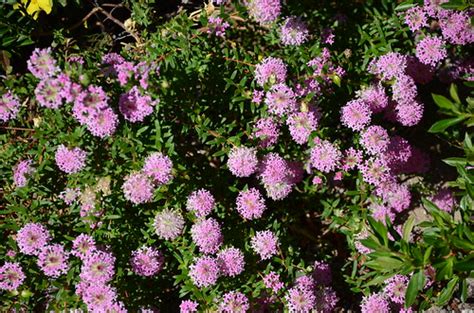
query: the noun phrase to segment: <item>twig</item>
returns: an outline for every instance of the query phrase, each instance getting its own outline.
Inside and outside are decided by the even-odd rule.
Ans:
[[[0,128],[10,130],[27,131],[35,131],[35,129],[28,128],[14,127],[4,126],[0,126]]]
[[[101,7],[96,7],[99,11],[101,13],[105,15],[109,19],[113,22],[119,26],[131,35],[135,40],[139,45],[141,42],[141,40],[139,36],[132,31],[128,29],[127,28],[122,22],[111,15],[111,14]]]

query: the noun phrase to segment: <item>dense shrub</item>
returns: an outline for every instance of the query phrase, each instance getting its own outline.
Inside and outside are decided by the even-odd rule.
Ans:
[[[305,1],[285,3],[275,0],[254,0],[242,2],[214,1],[193,12],[182,10],[154,24],[153,6],[137,2],[119,5],[132,8],[126,24],[114,18],[124,37],[122,49],[103,43],[83,49],[72,43],[70,30],[55,30],[52,45],[37,45],[17,69],[9,67],[0,86],[1,155],[2,198],[0,214],[5,241],[0,245],[0,298],[3,311],[57,311],[75,309],[102,312],[141,311],[295,312],[357,310],[364,312],[411,312],[435,306],[459,307],[472,300],[469,288],[474,261],[472,223],[474,191],[472,68],[469,46],[474,40],[470,6],[461,2],[343,3]],[[30,17],[41,20],[47,12],[43,8]],[[9,56],[22,51],[2,45]],[[109,20],[112,13],[96,6]]]

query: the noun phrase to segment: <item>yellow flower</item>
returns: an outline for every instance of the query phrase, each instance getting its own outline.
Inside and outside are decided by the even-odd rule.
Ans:
[[[36,20],[38,18],[39,14],[40,11],[44,11],[46,14],[50,14],[52,10],[52,6],[53,6],[52,0],[21,0],[21,5],[25,6],[28,5],[26,8],[26,12],[30,15]],[[14,9],[18,9],[20,5],[19,3],[18,3],[14,5]]]

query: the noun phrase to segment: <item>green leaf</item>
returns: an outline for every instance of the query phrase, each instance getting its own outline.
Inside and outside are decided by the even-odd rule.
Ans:
[[[447,164],[454,167],[459,164],[460,165],[465,166],[467,164],[467,160],[465,158],[455,157],[450,157],[452,158],[443,159],[442,161]]]
[[[404,11],[417,5],[412,2],[414,1],[407,1],[403,2],[395,7],[395,11]]]
[[[455,107],[453,103],[447,98],[441,95],[433,94],[432,93],[432,97],[435,103],[442,109],[450,110],[451,111],[455,111],[456,108]]]
[[[457,86],[455,84],[451,84],[449,92],[451,97],[456,103],[460,104],[461,102],[458,95]]]
[[[414,216],[413,215],[408,218],[403,227],[403,241],[404,239],[407,243],[409,241],[410,235],[414,226],[415,220]]]
[[[369,261],[365,263],[366,266],[376,270],[381,270],[379,271],[385,272],[395,270],[400,268],[405,264],[402,260],[391,257],[380,257],[375,260]]]
[[[425,280],[425,276],[423,270],[418,270],[411,278],[407,287],[405,295],[405,308],[409,308],[415,301],[418,295],[419,291],[423,289]]]
[[[454,289],[459,280],[459,276],[454,276],[449,282],[445,288],[443,289],[438,298],[436,302],[436,305],[441,307],[445,305],[452,297],[454,292]]]
[[[428,131],[428,132],[433,133],[438,133],[443,131],[449,127],[457,124],[461,122],[467,118],[467,116],[462,115],[455,118],[446,119],[438,121],[439,122],[434,123]]]

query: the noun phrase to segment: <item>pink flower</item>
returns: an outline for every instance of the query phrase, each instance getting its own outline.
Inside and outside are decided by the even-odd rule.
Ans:
[[[368,296],[364,296],[362,300],[361,307],[361,312],[364,313],[375,313],[373,312],[382,313],[389,313],[390,311],[388,302],[383,295],[379,293],[375,293]]]
[[[368,105],[373,113],[377,113],[382,111],[388,107],[389,102],[388,97],[385,92],[384,88],[380,85],[371,85],[363,90],[359,92],[360,99]]]
[[[281,42],[285,45],[289,45],[298,46],[302,44],[307,41],[309,32],[305,23],[301,21],[301,19],[297,17],[290,17],[285,20],[280,29],[280,34]]]
[[[219,312],[226,313],[244,313],[248,311],[250,307],[249,302],[246,296],[240,292],[236,291],[232,291],[225,294],[224,295],[219,305]]]
[[[62,274],[66,274],[68,270],[68,263],[69,253],[65,251],[64,246],[57,244],[51,244],[43,247],[38,255],[38,259],[37,263],[38,265],[46,275],[55,278],[59,277]]]
[[[226,29],[230,27],[230,24],[222,19],[223,18],[219,17],[210,16],[208,19],[208,25],[209,29],[207,31],[208,34],[213,34],[219,37],[224,37]]]
[[[0,121],[5,122],[6,122],[15,118],[16,118],[20,108],[20,103],[18,97],[9,91],[8,91],[0,97]]]
[[[268,259],[277,254],[278,250],[278,239],[274,233],[268,230],[264,231],[257,231],[255,235],[251,240],[251,246],[254,251],[259,254],[262,260]]]
[[[390,80],[399,76],[403,74],[405,70],[406,66],[406,56],[400,54],[395,52],[390,52],[381,56],[377,59],[372,62],[370,68],[370,72],[374,74],[379,75],[385,80]]]
[[[21,252],[28,255],[38,255],[45,245],[46,246],[50,239],[50,235],[47,229],[43,225],[36,223],[28,223],[19,230],[17,234],[16,239],[18,245]]]
[[[273,85],[266,95],[265,100],[269,112],[278,116],[282,116],[296,111],[297,107],[296,99],[296,95],[292,89],[281,82],[280,84]]]
[[[287,120],[287,123],[289,127],[291,137],[299,144],[303,144],[309,141],[309,137],[316,128],[318,123],[318,119],[315,113],[310,111],[306,112],[301,112],[290,114]]]
[[[85,167],[85,163],[87,155],[85,151],[77,147],[70,149],[64,146],[65,145],[61,145],[56,149],[55,159],[56,163],[60,170],[66,173],[70,174],[77,173]]]
[[[437,194],[432,197],[431,200],[438,208],[444,211],[449,213],[452,212],[455,207],[456,203],[456,200],[451,190],[447,188],[443,188],[439,190]]]
[[[257,170],[258,160],[256,155],[256,151],[254,148],[242,147],[235,147],[231,150],[229,154],[229,158],[227,162],[227,165],[232,174],[238,177],[247,177],[253,174]]]
[[[412,32],[415,32],[422,29],[423,27],[427,27],[428,26],[426,13],[425,12],[422,7],[416,6],[409,9],[405,12],[405,22],[409,27]]]
[[[255,125],[253,134],[252,135],[253,138],[258,138],[260,141],[259,145],[263,148],[266,148],[274,145],[278,141],[279,133],[279,125],[272,118],[268,117],[266,118],[262,118],[257,121]]]
[[[266,84],[272,85],[277,84],[284,83],[286,79],[287,73],[287,69],[285,63],[280,59],[271,57],[267,57],[260,63],[256,66],[255,71],[255,77],[257,84],[263,87]]]
[[[246,1],[244,2],[248,9],[249,15],[258,22],[263,25],[271,23],[277,19],[280,14],[281,10],[281,5],[280,0],[253,0],[251,1]]]
[[[377,125],[374,125],[369,127],[364,131],[362,133],[360,142],[366,151],[370,154],[374,155],[378,155],[382,153],[387,149],[390,139],[388,134],[386,130],[382,127]]]
[[[28,178],[34,173],[34,169],[32,166],[32,160],[27,159],[29,160],[23,160],[19,162],[14,166],[13,171],[13,179],[16,186],[17,187],[22,187],[26,186],[28,182]]]
[[[156,249],[152,247],[148,247],[144,246],[139,249],[132,252],[131,264],[133,270],[137,275],[146,276],[152,276],[159,272],[163,268],[164,262],[164,258],[161,252]]]
[[[14,291],[24,282],[25,276],[21,267],[19,263],[13,262],[5,262],[5,264],[0,267],[0,290]]]
[[[427,36],[418,43],[416,49],[416,56],[422,63],[432,65],[430,66],[435,66],[442,60],[447,57],[447,52],[445,46],[445,42],[438,37]]]
[[[207,256],[203,256],[196,259],[195,263],[191,265],[189,271],[189,275],[194,284],[198,287],[207,287],[215,284],[218,278],[219,274],[219,270],[218,265],[215,259],[211,257]]]
[[[153,113],[153,108],[157,102],[152,100],[150,96],[146,95],[145,96],[141,95],[139,90],[135,85],[129,92],[121,95],[119,101],[119,108],[125,119],[131,122],[141,122],[148,116]]]
[[[92,283],[87,285],[84,289],[82,296],[83,301],[87,305],[87,309],[92,312],[111,312],[116,300],[117,296],[115,289],[105,284],[100,284]]]
[[[104,109],[92,111],[87,120],[86,125],[88,129],[93,135],[98,137],[103,138],[110,136],[114,134],[118,125],[118,115],[110,108],[104,108]]]
[[[114,269],[115,257],[110,253],[102,251],[93,251],[87,254],[83,260],[83,263],[81,269],[80,278],[85,281],[92,283],[90,284],[106,283],[112,279],[115,272]]]
[[[173,164],[170,158],[160,152],[154,152],[147,157],[144,164],[143,169],[143,173],[149,177],[152,178],[155,183],[160,184],[167,184],[172,178],[172,168]]]
[[[311,150],[310,160],[313,167],[318,170],[322,172],[327,173],[335,170],[338,165],[342,155],[338,148],[332,143],[326,140],[318,140],[314,146]]]
[[[147,176],[141,173],[132,173],[126,177],[122,188],[125,198],[135,204],[140,204],[149,202],[153,199],[154,188],[151,181],[149,180]]]
[[[73,242],[73,246],[72,253],[74,256],[78,257],[83,260],[84,259],[92,252],[94,252],[96,249],[95,241],[92,236],[85,234],[81,234],[75,238]]]
[[[201,252],[208,254],[212,254],[217,252],[222,244],[223,238],[220,225],[216,220],[212,218],[202,220],[198,221],[191,227],[191,235],[193,240],[199,248]]]
[[[284,287],[284,285],[280,280],[280,275],[272,271],[271,272],[263,277],[263,281],[265,285],[266,288],[270,289],[275,293],[276,293]]]
[[[296,312],[307,313],[311,312],[314,308],[316,304],[316,299],[313,290],[296,286],[289,289],[285,297],[287,303],[287,307],[290,312]]]
[[[187,200],[187,204],[186,206],[187,210],[195,213],[199,217],[205,217],[210,214],[212,210],[215,206],[215,199],[209,191],[204,189],[200,189],[191,193]]]
[[[80,91],[75,98],[73,108],[73,114],[80,124],[85,125],[93,115],[97,113],[98,110],[106,109],[108,106],[107,102],[108,98],[104,90],[100,86],[90,85],[87,90]]]
[[[229,247],[221,251],[217,255],[217,261],[220,271],[222,275],[227,276],[233,277],[243,272],[245,264],[244,257],[242,251],[238,249],[233,247]]]
[[[350,128],[355,131],[359,131],[363,129],[370,124],[371,118],[371,111],[369,106],[366,102],[359,99],[355,99],[357,100],[352,100],[347,103],[341,110],[341,122],[346,126]]]
[[[237,210],[242,217],[249,220],[254,219],[260,218],[266,209],[265,201],[260,192],[255,188],[251,188],[244,191],[240,191],[236,201],[237,206]]]
[[[194,301],[190,300],[183,300],[180,305],[180,313],[192,313],[197,312],[198,307],[198,303]]]
[[[399,304],[404,304],[405,302],[405,295],[408,284],[409,279],[405,276],[397,274],[389,279],[387,281],[384,291],[387,296],[391,301],[396,303]]]
[[[58,71],[59,73],[59,68],[55,59],[51,55],[51,48],[42,49],[36,48],[33,52],[30,58],[27,62],[27,66],[29,71],[37,78],[41,79],[45,79],[54,76]]]

